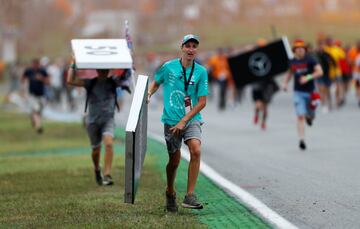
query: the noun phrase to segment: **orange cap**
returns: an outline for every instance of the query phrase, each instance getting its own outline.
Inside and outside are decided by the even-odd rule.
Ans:
[[[304,40],[300,39],[296,39],[293,44],[293,48],[304,47],[305,49],[306,45],[305,43]]]
[[[293,51],[297,48],[305,48],[306,51],[307,47],[307,46],[304,40],[300,39],[296,39],[293,43],[292,51],[293,49]]]

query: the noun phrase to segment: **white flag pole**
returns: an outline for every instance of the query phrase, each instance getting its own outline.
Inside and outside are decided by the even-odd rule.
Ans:
[[[131,69],[131,78],[133,89],[135,89],[135,81],[134,79],[135,75],[134,58],[134,51],[132,39],[129,30],[129,21],[127,20],[125,20],[125,36],[127,43],[127,45],[130,51],[133,61],[133,65]]]

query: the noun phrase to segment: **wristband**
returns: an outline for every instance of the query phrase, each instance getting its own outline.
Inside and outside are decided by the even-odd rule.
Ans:
[[[306,75],[307,82],[308,81],[309,81],[313,79],[313,75],[311,74],[310,74]]]

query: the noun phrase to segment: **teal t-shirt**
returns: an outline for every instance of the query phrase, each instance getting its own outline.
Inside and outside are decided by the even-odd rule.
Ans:
[[[185,89],[184,83],[183,70],[179,59],[175,59],[167,62],[160,67],[155,74],[154,78],[157,84],[163,84],[163,97],[164,107],[162,117],[162,123],[169,125],[176,125],[185,115],[185,103],[184,105]],[[208,77],[206,69],[202,66],[196,63],[195,64],[193,74],[190,82],[188,87],[187,94],[190,96],[192,103],[193,108],[198,102],[198,97],[208,95]],[[197,113],[189,122],[196,120],[203,122],[202,118],[200,113]],[[191,65],[190,67],[186,68],[186,76],[188,81],[192,67]]]

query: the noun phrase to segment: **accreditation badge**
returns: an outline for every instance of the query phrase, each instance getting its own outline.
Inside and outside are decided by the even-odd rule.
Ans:
[[[184,99],[185,108],[185,112],[186,114],[190,112],[192,108],[192,104],[190,96],[185,96]]]

